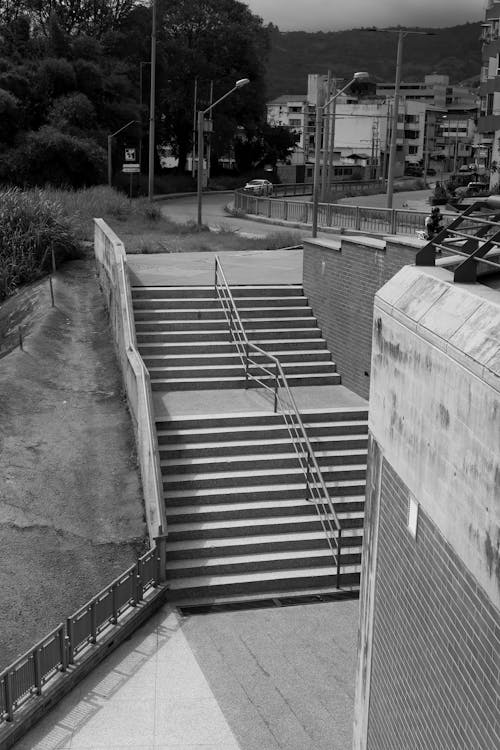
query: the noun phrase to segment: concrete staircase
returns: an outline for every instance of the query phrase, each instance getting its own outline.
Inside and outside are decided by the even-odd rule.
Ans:
[[[230,336],[226,319],[213,287],[138,287],[132,289],[138,347],[150,373],[153,390],[161,390],[239,388],[245,385],[244,369]],[[339,384],[340,378],[301,286],[241,286],[231,288],[248,339],[280,359],[290,386]],[[263,380],[270,381],[272,377],[262,372]],[[256,381],[249,381],[250,387],[258,387]]]
[[[167,567],[171,590],[176,601],[202,602],[243,598],[271,598],[330,592],[336,587],[336,569],[314,504],[305,499],[305,482],[282,417],[271,413],[243,415],[215,415],[156,423],[166,500],[168,526]],[[302,415],[342,526],[341,587],[349,589],[359,585],[367,445],[367,410],[335,410],[307,411]]]
[[[273,413],[265,400],[261,411],[184,416],[156,420],[168,525],[167,570],[172,598],[177,603],[196,605],[327,594],[337,591],[337,569],[314,503],[306,498],[305,479],[282,415]],[[213,287],[137,287],[132,289],[138,347],[148,368],[154,390],[167,392],[206,389],[242,389],[245,385],[244,370]],[[312,387],[339,385],[340,379],[301,286],[238,286],[230,288],[249,339],[279,358],[291,387],[307,386],[308,393],[331,392],[330,388],[316,390]],[[355,408],[309,408],[300,412],[342,527],[342,540],[340,584],[343,590],[356,590],[359,584],[367,447],[367,409]]]

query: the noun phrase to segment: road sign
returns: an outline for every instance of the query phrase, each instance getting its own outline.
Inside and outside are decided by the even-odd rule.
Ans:
[[[125,173],[133,174],[134,173],[140,173],[140,164],[136,163],[135,164],[131,163],[124,163],[122,167],[122,171]]]
[[[136,163],[137,161],[136,148],[125,148],[124,151],[124,159],[126,163]]]

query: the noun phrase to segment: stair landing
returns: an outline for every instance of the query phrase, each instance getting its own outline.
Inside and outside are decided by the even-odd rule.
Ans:
[[[220,390],[153,392],[153,406],[156,419],[193,415],[226,414],[248,414],[256,412],[273,412],[272,397],[263,389],[228,389]],[[291,389],[299,410],[316,410],[352,408],[368,408],[368,402],[342,385],[333,386],[297,387]]]

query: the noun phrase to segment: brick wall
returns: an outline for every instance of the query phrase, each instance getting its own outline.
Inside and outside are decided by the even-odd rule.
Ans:
[[[369,380],[374,294],[404,265],[413,264],[417,248],[410,239],[402,240],[400,244],[389,241],[361,237],[354,239],[305,241],[304,246],[303,277],[305,290],[341,376],[344,385],[366,399],[369,394]]]
[[[389,464],[384,459],[381,480],[375,608],[373,631],[367,750],[498,750],[500,746],[500,614],[426,514],[420,508],[416,541],[407,530],[408,490]]]

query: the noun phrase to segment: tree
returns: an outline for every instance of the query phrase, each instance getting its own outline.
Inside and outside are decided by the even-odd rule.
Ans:
[[[160,3],[158,58],[158,79],[160,83],[158,106],[162,126],[159,137],[171,144],[179,160],[179,168],[183,171],[187,155],[192,146],[193,102],[194,81],[198,81],[198,94],[197,109],[204,109],[208,106],[211,80],[214,88],[214,100],[232,88],[237,79],[247,77],[252,82],[243,89],[234,93],[213,110],[214,128],[212,147],[215,153],[223,153],[231,141],[238,125],[252,130],[262,120],[265,109],[264,67],[268,46],[268,36],[260,18],[252,14],[246,5],[236,0],[164,0]]]

